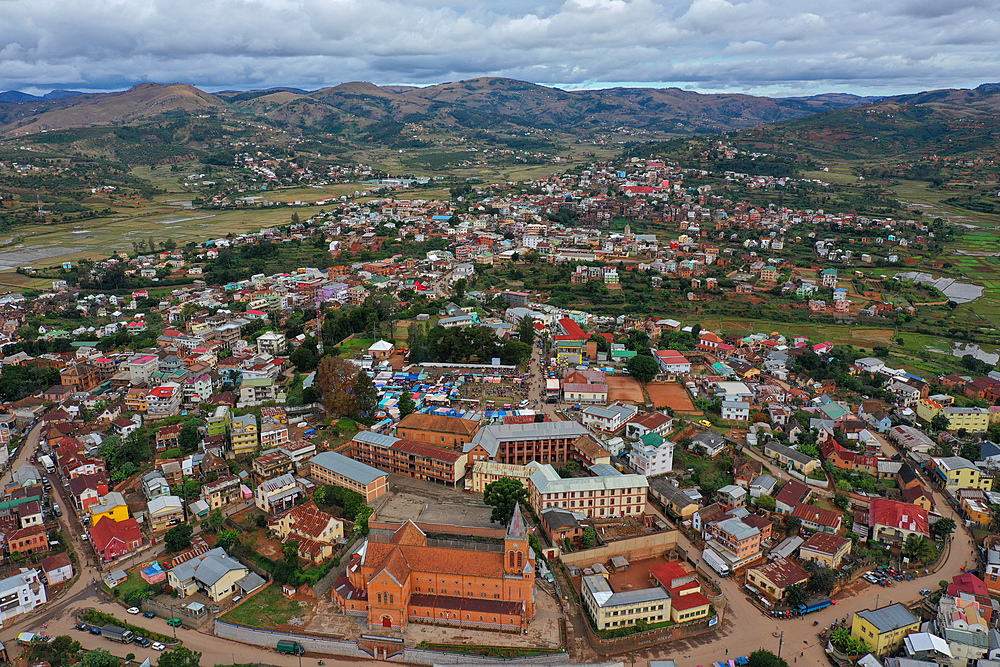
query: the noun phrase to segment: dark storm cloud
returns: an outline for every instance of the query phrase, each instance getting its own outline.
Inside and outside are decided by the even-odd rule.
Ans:
[[[849,90],[861,93],[888,93],[995,81],[1000,67],[998,4],[995,0],[897,0],[893,2],[806,0],[481,0],[473,3],[450,0],[38,0],[28,1],[0,1],[0,88],[74,87],[88,89],[116,88],[143,81],[182,81],[208,88],[289,85],[314,88],[352,80],[424,84],[485,75],[509,76],[545,84],[578,87],[617,84],[678,85],[700,89],[789,93]]]

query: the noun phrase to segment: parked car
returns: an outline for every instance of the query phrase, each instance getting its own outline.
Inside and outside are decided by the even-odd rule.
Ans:
[[[156,617],[156,613],[149,611],[147,611],[143,613],[144,618],[145,617],[151,619]]]
[[[75,626],[77,630],[87,632],[85,631],[89,631],[90,627],[87,623],[79,622]]]
[[[97,626],[90,626],[89,629],[90,634],[95,635],[100,635],[101,633],[101,628]]]
[[[933,592],[929,589],[925,588],[919,591],[920,596],[928,596]]]
[[[152,649],[158,651],[163,651],[165,647],[163,643],[157,642],[153,642],[152,645]]]
[[[134,641],[141,647],[147,648],[151,645],[151,641],[146,638],[141,636],[137,636]]]
[[[182,623],[181,619],[177,618],[172,618],[167,621],[167,622],[169,626],[174,627],[178,627],[182,625]]]
[[[131,607],[126,610],[128,614],[134,615],[138,615],[140,613],[140,609],[137,607]]]
[[[243,599],[243,595],[237,595],[233,597],[232,601],[234,604],[238,602]]]

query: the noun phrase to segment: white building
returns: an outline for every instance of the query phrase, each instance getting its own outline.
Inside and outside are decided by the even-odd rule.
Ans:
[[[584,425],[590,428],[598,428],[607,432],[616,432],[627,422],[638,414],[637,406],[626,404],[616,403],[608,406],[590,406],[582,411],[582,420]]]
[[[671,472],[672,468],[675,444],[654,433],[649,433],[642,437],[639,442],[632,447],[630,457],[631,464],[640,474],[651,477]]]
[[[0,625],[18,616],[29,612],[47,602],[46,589],[41,580],[39,571],[34,569],[23,571],[0,581]]]
[[[721,407],[721,416],[723,420],[744,421],[748,421],[750,414],[750,404],[743,401],[735,401],[723,400]]]
[[[258,354],[268,354],[272,356],[277,356],[284,353],[286,349],[286,340],[283,334],[269,331],[261,335],[256,342]]]

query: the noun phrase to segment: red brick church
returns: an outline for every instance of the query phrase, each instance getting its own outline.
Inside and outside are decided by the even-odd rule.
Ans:
[[[370,627],[402,629],[409,621],[520,632],[535,614],[534,593],[535,561],[522,515],[517,507],[505,537],[503,553],[428,546],[427,535],[411,521],[404,523],[386,543],[369,538],[352,556],[345,575],[334,583],[333,597],[349,615],[367,616]]]

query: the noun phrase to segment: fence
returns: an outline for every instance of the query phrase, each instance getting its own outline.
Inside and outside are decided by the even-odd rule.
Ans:
[[[227,622],[216,620],[214,631],[216,636],[251,645],[274,648],[279,641],[296,641],[308,652],[336,655],[362,660],[371,659],[372,654],[359,647],[359,642],[326,637],[255,628]],[[450,664],[468,664],[500,665],[509,663],[548,665],[571,663],[567,652],[552,653],[529,657],[513,658],[500,658],[405,647],[402,652],[381,659],[394,662],[427,665]]]
[[[649,631],[612,639],[604,639],[598,636],[590,625],[589,621],[585,620],[588,642],[593,650],[602,657],[612,656],[647,648],[667,642],[698,636],[707,633],[720,626],[724,617],[724,606],[717,608],[717,614],[711,618]]]
[[[793,469],[787,469],[788,474],[799,480],[804,482],[809,485],[825,489],[830,486],[829,479],[819,480],[813,479],[805,475],[804,475]]]

